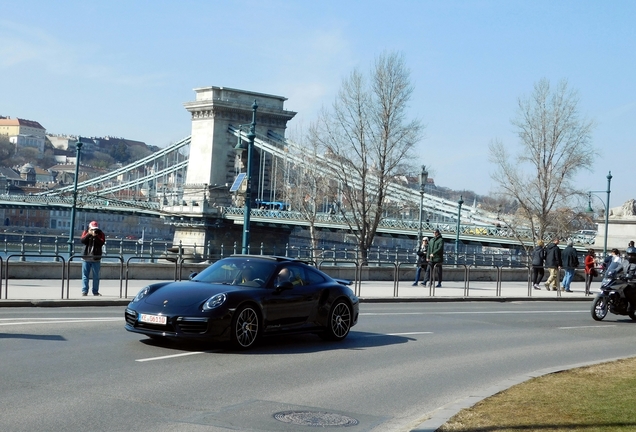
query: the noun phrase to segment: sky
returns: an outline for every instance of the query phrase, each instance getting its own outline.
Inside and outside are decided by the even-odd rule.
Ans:
[[[194,88],[210,86],[228,87],[286,97],[285,109],[299,113],[288,125],[288,134],[306,129],[323,107],[330,107],[343,80],[355,69],[367,73],[378,56],[385,52],[403,53],[414,87],[407,114],[426,126],[417,147],[416,167],[425,163],[436,185],[494,195],[498,188],[489,175],[495,170],[488,157],[488,145],[498,139],[513,150],[520,145],[511,121],[515,117],[518,100],[531,95],[534,84],[545,77],[554,87],[563,78],[578,93],[580,116],[596,123],[591,139],[598,154],[591,170],[578,173],[575,180],[582,191],[600,191],[591,203],[596,208],[603,208],[609,171],[612,175],[610,208],[636,197],[636,175],[632,174],[636,153],[636,1],[542,0],[525,1],[505,0],[444,1],[412,0],[201,0],[17,1],[0,0],[0,115],[36,120],[51,134],[122,137],[164,147],[189,135],[192,123],[183,103],[195,100]]]

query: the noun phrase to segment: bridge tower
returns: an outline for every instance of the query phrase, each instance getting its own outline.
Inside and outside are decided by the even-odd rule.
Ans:
[[[184,103],[185,108],[191,113],[192,125],[190,152],[186,179],[183,188],[183,199],[180,208],[174,210],[181,215],[175,223],[175,244],[206,245],[210,242],[213,248],[223,243],[227,249],[235,240],[240,244],[242,225],[230,225],[221,219],[221,208],[225,206],[237,205],[229,189],[241,169],[243,160],[236,152],[237,137],[229,132],[229,126],[236,128],[245,124],[245,133],[252,120],[252,104],[256,101],[258,105],[256,116],[256,133],[266,135],[270,131],[284,137],[287,123],[295,116],[296,112],[284,110],[285,97],[230,88],[213,86],[194,89],[196,96],[195,101]],[[252,167],[252,185],[262,184],[269,188],[269,178],[259,179],[259,168],[260,153],[254,148]],[[259,232],[258,227],[251,226],[252,249],[261,241],[267,241],[267,231]],[[280,241],[280,232],[275,234]]]

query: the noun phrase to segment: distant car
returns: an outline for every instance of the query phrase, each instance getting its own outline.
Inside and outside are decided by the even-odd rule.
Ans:
[[[357,323],[359,312],[359,300],[348,286],[349,281],[334,279],[319,270],[300,261],[284,257],[240,255],[234,255],[218,261],[187,281],[155,283],[143,288],[130,303],[125,311],[126,330],[143,334],[155,339],[193,339],[217,341],[230,341],[235,348],[244,349],[252,347],[260,337],[277,334],[294,333],[316,333],[324,339],[338,341],[345,339],[351,328]]]
[[[594,244],[597,231],[593,230],[579,230],[571,239],[574,243],[587,244]]]

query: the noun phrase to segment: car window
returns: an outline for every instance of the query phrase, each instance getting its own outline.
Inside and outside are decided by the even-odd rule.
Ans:
[[[275,286],[280,285],[285,282],[291,282],[295,286],[299,286],[306,285],[305,280],[305,271],[303,267],[293,264],[289,265],[289,264],[283,266],[279,271],[276,277],[275,282]]]
[[[267,262],[244,258],[232,258],[223,259],[216,262],[194,277],[193,280],[203,282],[212,283],[235,284],[243,284],[243,282],[251,282],[259,279],[263,281],[267,281],[273,273],[275,266],[274,262],[271,263]],[[250,283],[249,286],[260,286],[262,283]]]
[[[311,268],[306,268],[305,271],[305,284],[308,285],[314,285],[323,283],[327,280],[326,279],[323,275],[316,271]]]

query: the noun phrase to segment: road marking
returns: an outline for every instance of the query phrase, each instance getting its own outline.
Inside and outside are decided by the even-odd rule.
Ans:
[[[402,332],[404,333],[399,333],[379,334],[373,334],[362,336],[365,337],[372,337],[391,336],[407,336],[414,335],[429,334],[433,334],[433,332]]]
[[[403,333],[391,333],[386,335],[391,336],[403,336],[412,335],[429,334],[433,334],[433,332],[405,332]]]
[[[141,362],[146,362],[151,361],[168,359],[181,357],[207,353],[205,352],[188,352],[190,353],[185,353],[170,355],[157,357],[141,359],[137,359],[134,361]]]
[[[122,321],[124,318],[87,318],[65,319],[44,319],[37,321],[31,321],[9,322],[0,322],[0,326],[30,325],[31,324],[51,324],[74,323],[101,322],[109,322]],[[20,319],[12,319],[15,321]]]
[[[608,324],[609,325],[602,325],[586,326],[582,326],[562,327],[557,327],[560,329],[575,329],[594,328],[605,328],[616,327],[616,325],[612,325]]]
[[[381,316],[404,315],[467,315],[476,314],[480,315],[491,314],[548,314],[557,313],[561,314],[572,313],[589,313],[589,310],[571,311],[562,311],[559,310],[555,311],[465,311],[443,312],[428,311],[426,312],[399,312],[391,313],[393,312],[377,313],[370,312],[364,313],[360,313],[360,315],[369,316]]]

